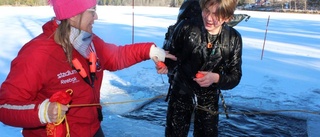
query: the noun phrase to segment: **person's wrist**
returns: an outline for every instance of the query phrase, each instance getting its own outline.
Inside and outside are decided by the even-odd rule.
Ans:
[[[48,107],[50,104],[49,99],[47,99],[43,101],[39,106],[38,115],[39,119],[42,124],[51,123],[51,122],[48,116]]]
[[[219,78],[221,76],[217,73],[213,73],[214,83],[218,83],[219,82]]]
[[[165,56],[166,54],[164,50],[160,48],[156,47],[157,46],[153,44],[150,48],[150,52],[149,53],[150,59],[154,59],[152,58],[157,57],[157,60],[164,62],[165,60]]]

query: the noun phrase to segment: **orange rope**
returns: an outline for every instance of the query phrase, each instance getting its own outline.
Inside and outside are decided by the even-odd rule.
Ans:
[[[139,102],[147,100],[152,100],[157,98],[161,98],[165,96],[166,95],[158,95],[158,96],[151,98],[146,98],[137,100],[133,100],[118,102],[114,102],[106,103],[108,102],[101,103],[85,104],[76,104],[68,105],[70,104],[66,105],[70,108],[75,107],[82,107],[97,106],[101,106],[99,105],[104,106],[115,104],[123,104],[135,102]]]

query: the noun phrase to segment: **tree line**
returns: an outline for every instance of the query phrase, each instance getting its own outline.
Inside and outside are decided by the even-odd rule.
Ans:
[[[184,0],[96,0],[98,1],[98,5],[105,5],[124,6],[128,6],[132,5],[139,6],[164,6],[177,7],[181,5]],[[0,5],[23,6],[43,6],[48,5],[48,0],[1,0],[0,3]]]
[[[318,12],[320,9],[320,0],[238,0],[238,5],[239,7],[243,6],[247,4],[257,3],[257,1],[267,1],[271,3],[269,6],[274,7],[283,8],[284,5],[285,7],[285,4],[289,4],[289,9],[298,10],[313,10]],[[98,1],[97,5],[103,5],[124,6],[133,6],[131,5],[140,6],[159,6],[176,7],[180,7],[184,0],[96,0]],[[22,6],[43,6],[48,5],[48,0],[0,0],[0,7],[1,5]]]

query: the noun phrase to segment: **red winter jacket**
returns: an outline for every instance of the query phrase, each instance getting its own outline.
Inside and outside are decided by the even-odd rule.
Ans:
[[[2,83],[0,91],[0,121],[5,124],[23,128],[23,135],[27,137],[46,137],[45,125],[40,123],[38,112],[38,107],[40,103],[51,96],[58,91],[65,91],[69,89],[73,90],[71,105],[74,104],[84,104],[99,103],[100,95],[100,91],[103,75],[103,71],[96,72],[96,79],[93,88],[83,80],[81,76],[71,67],[61,46],[55,43],[53,36],[58,24],[54,21],[48,21],[43,27],[43,33],[38,36],[26,44],[19,52],[17,56],[11,63],[11,69],[6,80]],[[118,46],[107,43],[94,34],[93,41],[102,70],[116,71],[130,66],[142,61],[149,59],[150,46],[155,43],[142,43],[123,46]],[[98,119],[97,108],[102,106],[95,107],[78,107],[70,108],[66,114],[68,123],[70,128],[70,135],[73,137],[89,137],[94,135],[100,126],[100,122]],[[81,63],[88,75],[89,73],[89,68],[87,59],[83,58],[76,50],[73,50],[73,58],[77,58]]]

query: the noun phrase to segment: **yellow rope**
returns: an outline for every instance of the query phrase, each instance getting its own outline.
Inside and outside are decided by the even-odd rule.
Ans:
[[[61,112],[62,112],[61,108],[61,104],[57,102],[58,110],[57,122],[55,123],[54,124],[54,125],[58,125],[62,123],[66,116],[64,114],[62,117]]]
[[[69,89],[65,91],[71,95],[73,92],[73,90],[72,89]]]
[[[44,115],[45,122],[49,123],[48,122],[47,115],[47,110],[49,102],[50,101],[46,102],[45,106]]]
[[[65,114],[62,116],[61,111],[62,113],[61,104],[57,102],[58,110],[57,122],[53,123],[56,127],[57,126],[60,125],[65,119],[67,134],[66,132],[66,137],[70,137],[70,131],[69,126],[67,120],[67,118]]]
[[[149,100],[153,100],[155,99],[164,97],[166,95],[159,95],[157,96],[156,96],[152,98],[146,98],[137,100],[133,100],[118,102],[112,102],[106,103],[108,102],[101,103],[85,104],[77,104],[67,105],[69,108],[74,107],[82,107],[97,106],[101,106],[99,105],[104,106],[116,104],[123,104],[135,102],[139,102]]]
[[[66,137],[70,137],[70,130],[67,119],[66,114],[63,114],[62,116],[62,111],[61,104],[58,102],[56,102],[57,104],[58,109],[57,107],[58,112],[57,117],[57,121],[58,122],[52,123],[56,126],[60,125],[65,119],[67,134],[66,132]],[[65,91],[71,95],[73,92],[73,90],[72,89],[69,89]],[[46,103],[46,107],[47,105],[49,103]],[[46,110],[44,114],[46,115]],[[68,103],[67,107],[69,105]]]
[[[284,112],[298,112],[312,114],[316,115],[320,115],[320,112],[313,111],[303,110],[268,110],[270,111],[265,111],[249,112],[232,112],[227,114],[235,114],[242,115],[240,114],[250,115],[265,114],[270,114]],[[219,114],[223,114],[225,113],[221,113]]]
[[[213,115],[221,114],[225,114],[246,115],[266,114],[270,114],[280,112],[298,112],[307,113],[311,114],[320,115],[320,112],[311,111],[303,110],[272,110],[268,111],[252,112],[230,112],[226,113],[217,111],[213,111],[209,109],[208,108],[208,107],[198,105],[197,108],[198,109],[206,111]],[[76,104],[70,105],[71,104],[66,105],[70,108],[75,107],[81,107],[100,106],[104,106],[116,104],[123,104],[135,102],[139,102],[143,101],[152,100],[160,98],[162,98],[166,95],[159,95],[152,98],[146,98],[137,100],[133,100],[117,102],[111,102],[107,103],[107,102],[102,103],[84,104]],[[57,125],[61,124],[65,119],[66,123],[67,133],[66,137],[70,137],[70,131],[66,115],[62,116],[61,115],[61,105],[62,104],[58,103],[58,122],[54,124]]]
[[[102,103],[86,104],[76,104],[72,105],[68,104],[67,105],[69,108],[74,107],[81,107],[98,106],[102,105],[119,104],[123,104],[127,103],[138,102],[146,100],[152,100],[163,97],[165,95],[161,95],[151,98],[136,100],[126,101],[120,102],[106,103]],[[67,120],[67,118],[65,114],[62,117],[61,111],[62,113],[61,105],[60,103],[56,102],[57,103],[58,111],[57,122],[52,124],[56,125],[54,126],[60,125],[65,119],[67,132],[66,137],[70,137],[70,131],[69,126]],[[72,90],[70,89],[65,92],[67,92],[71,94],[72,94]]]
[[[267,111],[249,112],[223,112],[213,111],[204,106],[198,105],[197,108],[202,110],[207,111],[213,115],[222,114],[231,114],[240,115],[244,114],[248,115],[263,114],[269,114],[283,112],[296,112],[307,113],[311,114],[320,115],[320,112],[313,111],[301,110],[271,110]],[[68,105],[69,108],[74,107],[81,107],[96,106],[100,106],[98,105],[104,106],[116,104],[123,104],[135,102],[139,102],[148,100],[152,100],[165,97],[165,95],[159,95],[152,98],[146,98],[137,100],[133,100],[118,102],[109,102],[90,104],[78,104]]]
[[[248,112],[232,112],[224,113],[226,112],[213,111],[209,109],[207,108],[209,107],[206,107],[198,105],[197,108],[201,110],[206,111],[212,114],[213,115],[222,114],[226,114],[243,115],[251,115],[266,114],[270,114],[284,112],[296,112],[312,114],[316,115],[320,115],[320,112],[313,111],[301,110],[274,110],[264,111]]]
[[[67,121],[67,117],[65,117],[66,126],[67,132],[66,137],[70,137],[70,131],[69,126]]]

